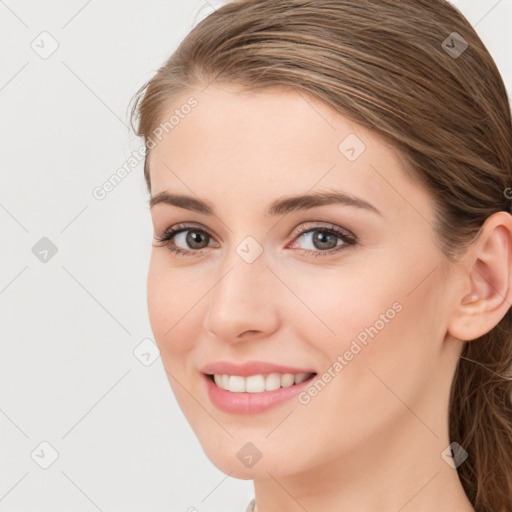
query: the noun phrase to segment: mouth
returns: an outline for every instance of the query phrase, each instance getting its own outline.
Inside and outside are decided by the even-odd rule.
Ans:
[[[314,372],[310,373],[299,373],[295,374],[289,373],[274,373],[258,374],[246,376],[223,374],[205,374],[210,381],[217,387],[225,391],[233,393],[249,393],[256,394],[276,391],[282,388],[287,388],[301,384],[314,378],[318,374]]]
[[[307,388],[318,373],[273,373],[249,374],[243,376],[232,374],[212,374],[202,373],[206,387],[207,394],[212,404],[220,410],[227,413],[238,415],[251,415],[261,413],[287,403]]]

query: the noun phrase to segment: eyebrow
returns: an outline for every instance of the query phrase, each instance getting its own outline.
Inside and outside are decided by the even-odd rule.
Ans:
[[[382,216],[382,213],[372,204],[358,197],[340,192],[332,191],[327,192],[320,192],[304,195],[288,196],[277,200],[272,203],[266,213],[269,216],[283,215],[293,211],[307,210],[317,207],[335,204],[354,207],[371,211]],[[208,215],[215,215],[213,207],[206,202],[193,197],[171,193],[163,191],[150,198],[149,203],[150,209],[157,204],[163,203]]]

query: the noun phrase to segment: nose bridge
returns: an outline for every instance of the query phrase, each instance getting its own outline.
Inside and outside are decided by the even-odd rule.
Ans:
[[[268,333],[274,329],[277,321],[278,305],[272,284],[275,279],[271,272],[266,268],[267,260],[262,246],[252,237],[247,237],[237,245],[232,247],[219,267],[218,279],[212,290],[210,297],[206,319],[206,328],[220,337],[227,338],[234,338],[248,330]]]
[[[266,260],[263,252],[254,258],[254,247],[248,249],[243,243],[231,249],[230,254],[225,257],[220,274],[222,277],[215,288],[215,301],[219,306],[223,302],[229,302],[233,308],[236,304],[241,307],[254,308],[261,304],[268,303],[269,294],[268,285],[269,272],[266,266]]]

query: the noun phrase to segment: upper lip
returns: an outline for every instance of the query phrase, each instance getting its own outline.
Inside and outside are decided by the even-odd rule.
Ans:
[[[288,373],[294,374],[305,373],[315,373],[313,370],[276,364],[262,361],[249,361],[242,364],[238,364],[226,361],[213,362],[202,367],[201,371],[206,374],[222,374],[242,376],[246,377],[251,375],[273,373],[279,373],[283,374]]]

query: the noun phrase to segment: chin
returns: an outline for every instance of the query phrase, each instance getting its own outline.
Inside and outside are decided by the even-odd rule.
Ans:
[[[245,480],[264,479],[269,478],[269,474],[275,477],[285,476],[291,473],[290,468],[290,461],[294,459],[294,466],[297,462],[296,453],[284,454],[282,445],[274,445],[263,437],[260,442],[258,436],[236,436],[232,438],[226,434],[222,442],[217,438],[208,437],[208,439],[201,441],[201,436],[199,439],[204,452],[210,461],[222,472],[234,478]],[[253,438],[254,442],[247,440]]]

